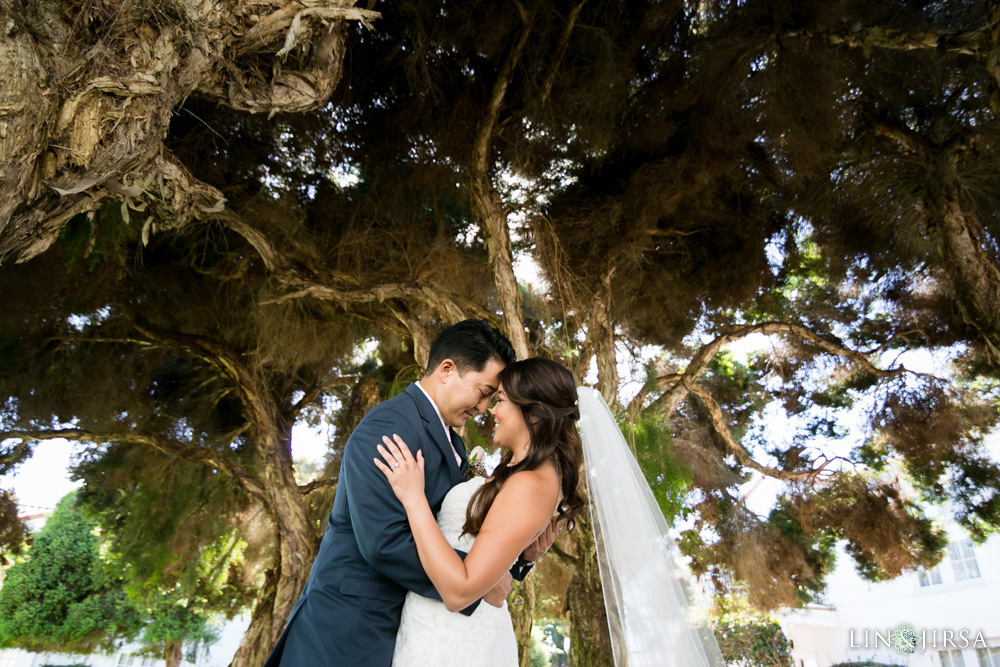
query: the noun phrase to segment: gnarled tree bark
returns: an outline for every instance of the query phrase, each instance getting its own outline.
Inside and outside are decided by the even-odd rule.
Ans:
[[[103,199],[112,197],[149,210],[144,233],[177,227],[223,210],[225,199],[218,190],[200,182],[163,147],[171,116],[189,95],[199,95],[233,108],[254,112],[302,112],[325,104],[341,76],[345,20],[373,21],[379,14],[351,7],[353,0],[210,0],[200,3],[166,0],[152,4],[125,0],[91,3],[0,0],[0,262],[25,261],[49,248],[71,217],[98,209]]]

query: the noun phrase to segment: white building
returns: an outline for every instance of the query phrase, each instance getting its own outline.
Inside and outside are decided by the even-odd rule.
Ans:
[[[867,582],[857,574],[850,556],[839,548],[836,570],[829,576],[825,605],[814,605],[785,614],[779,619],[793,646],[794,664],[798,667],[825,667],[842,662],[866,660],[917,667],[1000,667],[1000,538],[996,537],[979,546],[973,545],[956,525],[947,527],[951,544],[943,561],[932,570],[906,573],[894,580],[880,583]],[[903,624],[913,627],[913,651],[907,654],[905,644],[899,651],[893,642],[908,635]]]

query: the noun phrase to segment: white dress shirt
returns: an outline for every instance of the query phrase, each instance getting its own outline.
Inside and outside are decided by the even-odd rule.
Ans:
[[[415,383],[428,399],[433,407],[441,423],[454,455],[456,463],[461,468],[461,458],[456,449],[452,441],[450,427],[445,422],[436,403],[427,391],[422,386],[419,380]]]

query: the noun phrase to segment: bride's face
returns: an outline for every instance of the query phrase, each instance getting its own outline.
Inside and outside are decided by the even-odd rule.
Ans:
[[[502,384],[496,394],[495,403],[491,409],[495,423],[492,435],[494,443],[501,447],[515,451],[526,450],[530,442],[530,434],[520,408],[508,400]]]

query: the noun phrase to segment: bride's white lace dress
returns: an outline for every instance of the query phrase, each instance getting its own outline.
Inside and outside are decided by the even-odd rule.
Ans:
[[[405,600],[392,663],[394,667],[458,666],[479,665],[491,667],[516,667],[518,663],[516,640],[506,603],[499,609],[482,601],[471,616],[448,611],[441,601],[422,597],[410,591]],[[439,527],[452,547],[468,552],[475,539],[470,535],[459,536],[465,521],[466,509],[472,495],[484,482],[484,478],[476,477],[453,487],[445,497],[437,517]]]

